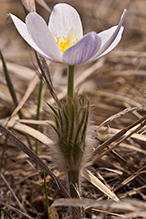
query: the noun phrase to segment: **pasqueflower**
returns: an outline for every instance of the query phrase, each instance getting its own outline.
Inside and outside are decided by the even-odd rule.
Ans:
[[[67,4],[63,3],[58,3],[60,4],[55,5],[51,14],[48,25],[46,23],[42,17],[35,12],[30,13],[26,16],[25,23],[23,22],[15,16],[11,14],[10,15],[17,29],[20,34],[28,44],[42,56],[50,61],[66,63],[68,65],[76,65],[95,60],[110,52],[119,42],[121,38],[123,30],[124,29],[122,25],[124,18],[126,10],[125,9],[122,15],[119,24],[97,34],[96,32],[90,32],[83,36],[83,29],[79,14],[74,8]]]

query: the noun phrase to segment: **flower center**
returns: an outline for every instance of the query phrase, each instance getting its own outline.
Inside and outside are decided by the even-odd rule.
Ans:
[[[72,28],[68,34],[67,38],[63,36],[61,37],[57,37],[57,43],[60,48],[60,49],[64,54],[64,51],[70,47],[78,41],[78,38],[76,38],[76,34],[74,30]]]

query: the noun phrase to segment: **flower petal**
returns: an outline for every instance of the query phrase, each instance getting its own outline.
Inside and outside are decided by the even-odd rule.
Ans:
[[[15,26],[20,34],[27,43],[35,50],[41,55],[45,58],[50,60],[51,61],[52,59],[42,52],[34,42],[30,36],[27,29],[26,24],[19,19],[15,16],[11,14],[10,15],[11,17],[15,25]]]
[[[99,55],[98,54],[98,58],[99,58],[105,55],[111,51],[111,50],[115,48],[118,43],[120,42],[124,28],[122,25],[118,34],[114,40],[108,48],[103,52]],[[113,28],[113,30],[112,31],[118,27],[116,26],[114,27],[110,28],[112,29]],[[108,31],[111,32],[111,31],[112,30]]]
[[[60,3],[60,4],[55,5],[52,12],[50,16],[49,24],[48,25],[51,32],[54,36],[55,38],[64,36],[66,39],[71,29],[75,30],[76,36],[79,40],[80,39],[83,37],[83,32],[82,25],[79,14],[78,13],[74,8],[69,5],[64,3]]]
[[[107,30],[103,31],[97,35],[101,38],[101,40],[102,42],[100,50],[98,51],[94,58],[94,60],[106,54],[112,50],[119,42],[121,40],[122,34],[122,33],[124,29],[122,25],[125,15],[127,10],[125,9],[121,17],[120,21],[118,25],[111,28]]]
[[[62,58],[63,62],[69,65],[77,65],[85,62],[92,58],[97,52],[99,49],[101,45],[101,40],[97,35],[95,32],[91,32],[86,35],[79,41],[69,48],[64,52]]]
[[[50,57],[55,61],[61,62],[62,60],[61,55],[62,57],[62,54],[53,36],[47,26],[47,25],[42,17],[35,12],[31,12],[33,13],[29,13],[26,18],[26,24],[29,34],[30,35],[32,39],[35,43],[43,52],[45,54]]]

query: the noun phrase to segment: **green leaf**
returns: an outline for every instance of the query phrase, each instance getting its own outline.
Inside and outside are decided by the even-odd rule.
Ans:
[[[17,98],[12,82],[7,68],[6,63],[2,54],[1,49],[0,51],[0,55],[2,62],[4,72],[6,81],[7,81],[7,84],[10,94],[15,105],[17,108],[18,103]],[[29,145],[32,150],[32,148],[31,143],[29,138],[26,134],[26,138]],[[23,117],[21,112],[19,109],[18,114],[19,118],[22,119]]]
[[[14,218],[10,216],[8,212],[7,212],[3,209],[1,209],[4,213],[7,217],[8,215],[8,218],[13,219],[14,219]]]
[[[57,112],[54,108],[55,107],[51,106],[48,102],[47,104],[56,116],[59,117],[58,113]]]
[[[48,193],[47,187],[46,176],[45,169],[43,173],[44,179],[45,193],[46,199],[47,213],[48,219],[52,219],[50,217],[49,210],[49,206]]]
[[[39,120],[40,114],[41,101],[41,97],[43,85],[43,78],[41,77],[40,81],[39,92],[38,96],[37,109],[36,120]],[[38,156],[38,140],[36,140],[36,153]],[[36,130],[39,130],[39,126],[37,123],[36,128]]]
[[[56,127],[54,125],[50,124],[54,130],[55,130],[58,135],[59,138],[61,138],[61,134],[60,133]]]
[[[9,72],[7,68],[6,63],[3,56],[1,51],[0,50],[0,55],[2,63],[5,76],[5,77],[9,91],[11,95],[13,101],[16,107],[18,104],[18,102],[14,88],[10,77]],[[22,119],[22,115],[20,110],[18,113],[18,114],[20,118],[21,119]]]

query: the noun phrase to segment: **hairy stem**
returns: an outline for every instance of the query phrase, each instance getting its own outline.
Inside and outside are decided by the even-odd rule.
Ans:
[[[70,194],[71,198],[79,198],[78,191],[79,193],[79,171],[77,170],[70,170],[69,172],[68,170],[68,174],[69,186]],[[72,219],[77,219],[78,217],[75,211],[72,209]],[[81,210],[79,207],[80,217],[81,215]]]
[[[69,173],[68,174],[69,184],[70,194],[72,198],[78,198],[78,195],[77,190],[79,187],[79,172],[76,170],[71,170],[67,172]]]

